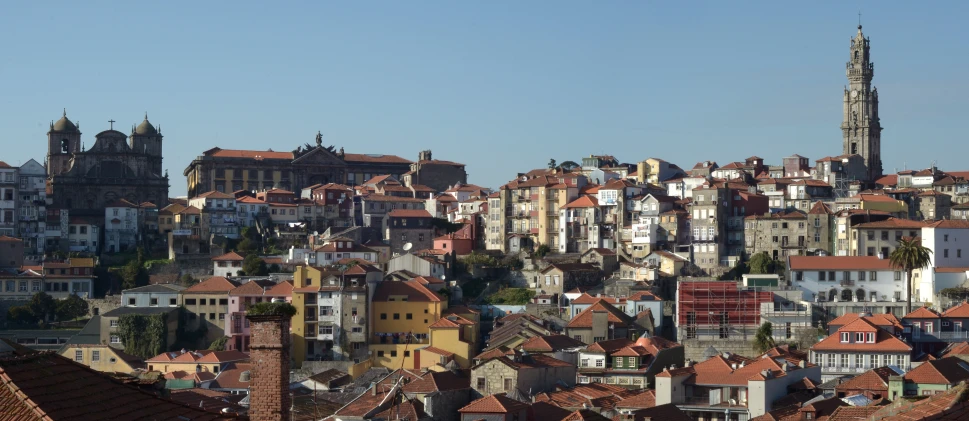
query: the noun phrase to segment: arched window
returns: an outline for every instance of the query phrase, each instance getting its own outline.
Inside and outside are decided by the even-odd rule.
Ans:
[[[844,289],[842,292],[841,296],[841,300],[844,301],[852,301],[853,294],[852,290],[848,289]]]
[[[857,60],[859,59],[859,55],[860,51],[858,50],[857,49],[854,53],[854,59]]]
[[[829,299],[833,301],[837,299],[837,290],[833,288],[829,291],[828,295]]]
[[[859,288],[856,292],[856,297],[858,301],[864,301],[866,296],[865,292],[863,289]]]

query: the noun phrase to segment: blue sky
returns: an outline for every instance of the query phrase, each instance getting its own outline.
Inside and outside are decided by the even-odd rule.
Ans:
[[[473,183],[497,187],[519,172],[544,166],[550,158],[576,161],[589,154],[613,154],[626,163],[657,156],[688,168],[701,159],[725,163],[756,154],[774,163],[795,152],[813,159],[841,153],[841,103],[849,45],[861,9],[866,36],[871,36],[876,85],[881,97],[884,169],[925,168],[935,159],[941,168],[968,169],[963,122],[969,109],[969,28],[961,22],[969,7],[965,2],[838,1],[788,2],[503,1],[460,1],[352,2],[104,2],[23,2],[4,4],[0,18],[0,38],[5,40],[0,62],[0,135],[5,146],[0,158],[15,166],[31,158],[44,161],[47,128],[66,106],[70,119],[80,122],[86,145],[113,120],[125,132],[146,113],[165,135],[165,165],[172,177],[172,196],[185,194],[183,171],[191,159],[210,147],[291,150],[323,132],[325,143],[345,147],[347,152],[396,154],[414,160],[419,150],[431,148],[436,158],[465,162]]]

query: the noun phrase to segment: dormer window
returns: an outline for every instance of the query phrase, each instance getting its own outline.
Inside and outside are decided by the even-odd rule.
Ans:
[[[855,342],[858,343],[864,343],[865,341],[865,333],[861,332],[856,332],[855,337]]]
[[[873,332],[868,332],[866,335],[866,342],[869,343],[875,343],[875,333]]]
[[[844,343],[848,343],[849,341],[849,333],[845,332],[844,331],[841,335],[841,342]]]

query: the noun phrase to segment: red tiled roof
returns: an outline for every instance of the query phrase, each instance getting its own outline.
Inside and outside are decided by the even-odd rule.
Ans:
[[[910,352],[912,348],[908,345],[888,332],[884,331],[865,319],[860,318],[841,327],[833,334],[812,346],[811,350],[830,351],[848,351],[871,352]],[[875,343],[841,343],[841,332],[876,332]],[[854,339],[852,334],[850,339]]]
[[[429,328],[459,328],[463,325],[465,326],[470,325],[474,325],[475,323],[460,316],[456,315],[449,315],[439,319],[439,320],[429,326]]]
[[[881,390],[887,391],[889,384],[889,377],[898,375],[893,369],[887,367],[881,367],[867,371],[836,386],[836,390],[841,391],[864,390],[870,390],[874,391]]]
[[[235,199],[234,195],[217,191],[209,191],[196,196],[196,198],[201,198],[222,199]]]
[[[436,347],[429,346],[424,348],[420,349],[420,351],[433,353],[442,356],[447,357],[451,357],[456,354],[452,352],[441,349]]]
[[[582,196],[569,203],[562,207],[564,209],[580,208],[584,208],[597,207],[598,203],[597,199],[591,196]]]
[[[872,222],[861,223],[854,226],[855,228],[864,229],[870,228],[893,229],[919,229],[927,225],[925,222],[909,220],[910,219],[894,218],[890,218],[885,220]]]
[[[428,289],[420,283],[412,280],[407,281],[386,281],[378,283],[375,291],[372,300],[376,302],[388,301],[390,296],[407,296],[408,301],[429,302],[440,302],[441,298],[436,294]]]
[[[952,356],[940,359],[925,361],[922,364],[906,373],[903,377],[906,382],[921,384],[954,385],[962,381],[969,379],[969,365],[960,358]]]
[[[611,304],[617,302],[616,298],[612,297],[594,297],[586,293],[582,293],[581,295],[570,302],[572,304],[592,304],[600,300],[603,300]]]
[[[586,346],[583,342],[565,335],[540,335],[532,337],[524,341],[519,347],[528,352],[552,352],[560,350]]]
[[[640,393],[624,398],[616,404],[616,408],[634,408],[641,409],[655,407],[655,390],[647,390]]]
[[[952,420],[964,420],[969,418],[969,405],[967,389],[967,385],[963,384],[938,394],[933,395],[925,399],[913,401],[904,399],[898,399],[891,404],[882,407],[868,419],[883,421]]]
[[[182,291],[183,294],[188,293],[227,293],[241,284],[221,276],[215,276],[207,279]]]
[[[864,319],[874,325],[882,327],[887,326],[892,326],[899,330],[903,329],[901,322],[897,317],[892,314],[872,314],[864,316]],[[852,312],[842,315],[828,323],[829,326],[842,326],[852,322],[862,317],[859,313]]]
[[[403,164],[410,164],[413,162],[395,155],[371,154],[363,154],[345,153],[343,159],[346,162],[380,163]]]
[[[541,393],[535,396],[535,402],[547,402],[562,407],[569,407],[571,408],[580,407],[584,404],[590,407],[602,408],[604,410],[611,410],[623,399],[637,394],[639,392],[624,388],[620,386],[596,383],[590,384],[581,384],[577,385],[572,388],[561,389],[550,393]]]
[[[888,258],[882,259],[875,256],[789,256],[790,270],[882,270],[886,271],[895,269]]]
[[[503,414],[513,414],[527,409],[528,405],[522,402],[506,397],[504,393],[487,396],[472,402],[468,405],[458,410],[461,414],[468,413],[480,413]]]
[[[952,318],[969,318],[969,303],[964,301],[957,305],[946,310],[942,315],[943,317]]]
[[[230,158],[240,158],[255,159],[259,160],[264,159],[280,159],[293,160],[293,152],[276,152],[271,150],[265,151],[236,150],[221,149],[217,147],[204,152],[203,154],[207,156]]]
[[[200,350],[196,351],[188,351],[184,352],[176,351],[162,353],[145,361],[151,363],[162,363],[166,362],[175,363],[220,363],[241,361],[248,360],[248,354],[236,350],[224,351]]]
[[[37,353],[20,357],[0,359],[0,417],[6,420],[37,420],[88,419],[116,420],[161,419],[221,420],[235,418],[225,416],[157,397],[134,387],[125,385],[114,379],[54,353]]]
[[[455,374],[449,371],[443,372],[427,372],[418,379],[407,383],[402,389],[408,393],[420,393],[424,394],[436,392],[470,389],[470,378]]]
[[[567,325],[568,328],[587,328],[592,327],[593,318],[593,314],[597,312],[607,312],[607,321],[621,327],[627,326],[629,317],[624,313],[604,300],[600,299],[595,303],[575,316]]]
[[[395,209],[388,213],[388,216],[393,217],[413,217],[432,218],[431,214],[427,211],[422,209]]]
[[[912,319],[916,318],[921,319],[937,319],[941,316],[935,311],[926,307],[921,307],[904,316],[903,319]]]
[[[962,342],[956,343],[950,345],[949,349],[942,355],[943,358],[946,357],[958,355],[969,355],[969,342]]]
[[[240,255],[234,251],[231,251],[227,253],[211,259],[213,261],[244,261],[244,257]]]

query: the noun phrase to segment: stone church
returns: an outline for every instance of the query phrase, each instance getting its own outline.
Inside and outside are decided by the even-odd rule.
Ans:
[[[53,208],[70,209],[72,216],[103,216],[105,205],[121,198],[137,204],[151,202],[160,207],[168,205],[169,177],[162,170],[163,135],[148,120],[147,116],[137,127],[133,126],[130,136],[113,129],[113,120],[110,128],[95,135],[94,144],[86,150],[78,126],[68,119],[65,112],[61,119],[51,123],[48,134],[49,150],[46,158],[48,193],[53,200]]]

